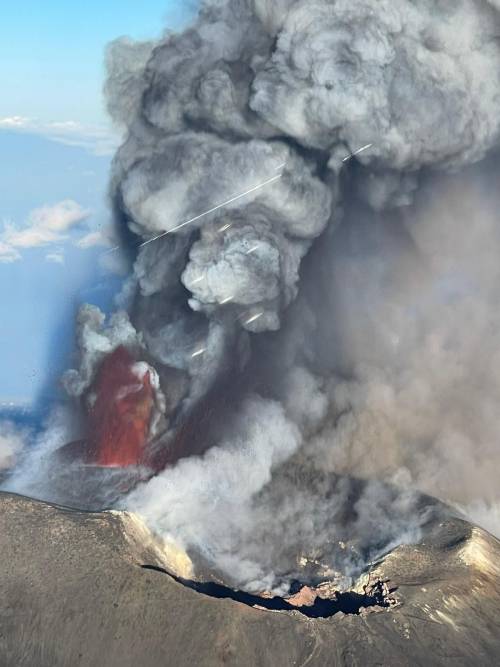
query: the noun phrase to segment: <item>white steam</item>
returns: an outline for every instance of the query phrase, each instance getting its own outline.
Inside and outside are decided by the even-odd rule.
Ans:
[[[252,498],[270,481],[274,470],[294,453],[302,443],[299,429],[286,418],[283,409],[278,403],[257,397],[249,397],[241,408],[235,432],[200,458],[187,458],[130,493],[126,506],[146,516],[150,525],[161,535],[179,542],[185,548],[194,548],[217,566],[227,575],[251,587],[272,573],[262,571],[257,560],[245,560],[241,553],[235,552],[235,539],[242,534],[247,539],[255,520],[251,506]],[[271,586],[274,581],[270,577],[265,584]]]
[[[29,435],[29,430],[18,426],[10,420],[6,419],[0,421],[0,472],[7,469],[14,467],[19,458],[26,446]]]
[[[12,476],[9,477],[3,485],[2,489],[31,496],[36,498],[49,499],[55,500],[54,493],[53,480],[58,474],[58,469],[54,467],[53,453],[60,447],[72,441],[75,437],[78,427],[70,411],[58,407],[48,417],[39,434],[30,439],[30,447],[25,447]]]
[[[75,396],[81,396],[90,386],[96,368],[105,356],[121,345],[132,347],[140,346],[141,338],[130,322],[127,313],[123,311],[118,311],[111,316],[110,321],[106,322],[105,315],[96,307],[87,304],[80,309],[77,320],[78,342],[80,353],[80,367],[78,371],[73,369],[66,372],[63,379],[68,394]]]

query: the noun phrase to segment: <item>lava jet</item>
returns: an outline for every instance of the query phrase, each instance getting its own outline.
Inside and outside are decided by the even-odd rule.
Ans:
[[[87,434],[85,438],[66,445],[59,452],[70,459],[79,460],[89,465],[105,467],[124,467],[149,465],[147,446],[156,409],[158,387],[156,373],[146,362],[138,362],[127,348],[120,346],[103,359],[92,384],[83,399]]]
[[[188,409],[168,410],[165,391],[161,386],[158,374],[140,351],[120,345],[101,359],[97,367],[91,384],[79,400],[83,421],[83,437],[62,446],[55,454],[59,461],[52,485],[52,496],[59,502],[89,509],[100,509],[111,504],[142,481],[146,481],[182,458],[202,454],[217,443],[220,436],[219,422],[228,425],[229,413],[234,412],[234,403],[238,401],[238,391],[228,391],[228,378],[222,375],[199,401]],[[168,380],[162,383],[168,387]]]
[[[87,400],[89,405],[88,417],[89,439],[86,453],[89,461],[97,465],[122,467],[145,464],[146,447],[150,430],[150,425],[155,405],[155,390],[152,383],[152,370],[143,363],[137,363],[125,347],[121,346],[103,360]]]

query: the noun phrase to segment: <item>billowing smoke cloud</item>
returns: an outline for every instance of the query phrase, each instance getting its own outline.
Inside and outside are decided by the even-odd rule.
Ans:
[[[169,535],[187,547],[194,547],[219,567],[226,575],[247,586],[264,580],[270,573],[264,572],[257,561],[245,558],[244,549],[237,548],[236,540],[241,539],[241,548],[247,543],[248,531],[257,527],[251,507],[252,499],[271,479],[272,470],[287,460],[301,444],[300,430],[287,419],[281,404],[254,396],[248,398],[242,406],[232,433],[216,447],[208,451],[203,458],[187,458],[132,493],[128,501],[130,507],[140,507],[159,534]],[[267,580],[265,585],[273,585],[273,580]]]
[[[132,325],[126,312],[122,311],[115,312],[108,322],[102,312],[96,306],[86,305],[80,309],[77,319],[78,345],[82,352],[79,372],[73,369],[66,372],[64,379],[67,392],[71,395],[80,396],[90,387],[96,367],[102,359],[119,345],[125,345],[132,348],[140,346],[141,338]]]
[[[54,479],[59,475],[59,470],[54,467],[54,462],[51,455],[55,450],[71,441],[77,432],[78,426],[67,410],[57,408],[48,416],[38,434],[28,430],[20,430],[11,431],[16,437],[18,460],[14,475],[10,476],[2,488],[15,492],[38,498],[50,498],[55,501],[66,501],[67,497],[58,497],[52,496]]]
[[[275,49],[253,80],[250,107],[263,118],[305,146],[329,150],[342,140],[354,150],[369,142],[375,143],[368,161],[392,169],[417,169],[425,165],[458,166],[481,158],[498,138],[500,123],[498,116],[499,86],[498,13],[483,0],[461,0],[455,3],[405,0],[394,5],[390,0],[326,1],[311,3],[306,0],[286,3],[286,11],[277,15],[268,2],[256,0],[257,13],[264,18],[274,14],[268,27],[277,31]]]
[[[338,236],[336,249],[326,251],[320,265],[329,272],[329,290],[321,292],[321,300],[332,317],[322,317],[315,335],[320,357],[328,364],[334,347],[338,376],[329,382],[330,421],[308,444],[312,455],[337,472],[357,470],[360,475],[381,477],[404,469],[418,487],[448,500],[469,503],[480,497],[492,503],[498,499],[497,469],[500,464],[498,441],[500,424],[497,407],[500,401],[498,336],[500,321],[497,305],[500,297],[498,204],[499,200],[496,184],[500,171],[496,158],[477,168],[449,178],[432,176],[423,184],[411,213],[395,227],[393,221],[366,214],[361,222],[352,219],[348,232]]]
[[[426,517],[413,488],[471,507],[474,502],[498,503],[497,481],[500,386],[497,349],[500,239],[497,223],[499,165],[494,153],[500,138],[500,6],[486,0],[400,0],[206,0],[192,26],[152,44],[119,40],[109,47],[107,92],[110,114],[126,129],[126,139],[114,160],[111,191],[124,242],[134,255],[132,305],[107,322],[97,309],[85,308],[80,316],[81,367],[66,374],[66,387],[76,397],[87,391],[103,356],[123,344],[156,369],[165,397],[164,432],[156,446],[170,447],[182,425],[207,403],[218,425],[200,434],[210,451],[184,460],[136,488],[126,500],[127,507],[141,512],[158,532],[199,553],[226,577],[248,589],[281,588],[298,576],[297,554],[348,576],[395,541],[413,540]]]

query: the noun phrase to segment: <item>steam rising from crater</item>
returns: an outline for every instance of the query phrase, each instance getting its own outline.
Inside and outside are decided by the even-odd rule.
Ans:
[[[239,585],[254,589],[277,586],[297,573],[282,554],[296,541],[316,549],[346,533],[339,508],[350,501],[349,491],[338,486],[328,497],[312,485],[298,490],[288,472],[292,467],[371,480],[351,509],[351,537],[377,546],[328,564],[349,573],[395,540],[412,540],[424,518],[410,489],[418,488],[458,503],[498,502],[500,359],[498,350],[500,237],[497,151],[500,131],[500,6],[485,0],[399,0],[212,0],[203,3],[197,20],[183,32],[168,34],[157,43],[114,42],[108,50],[108,107],[115,120],[126,128],[126,138],[114,160],[111,189],[118,221],[134,254],[133,278],[136,292],[129,309],[106,323],[96,309],[84,308],[80,315],[81,366],[65,376],[68,391],[77,397],[87,389],[102,356],[120,344],[134,346],[157,372],[166,400],[164,427],[165,443],[223,377],[225,389],[209,399],[215,412],[230,394],[236,397],[229,419],[220,419],[214,448],[164,471],[129,495],[126,507],[141,512],[157,531],[202,554]],[[391,481],[404,489],[392,496],[378,480]],[[283,551],[270,546],[270,526]]]

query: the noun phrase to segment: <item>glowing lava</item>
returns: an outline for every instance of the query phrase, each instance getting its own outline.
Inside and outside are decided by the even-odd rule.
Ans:
[[[103,360],[87,398],[89,407],[88,418],[88,462],[102,466],[118,466],[123,467],[144,463],[145,448],[148,440],[149,428],[154,406],[154,390],[151,380],[151,373],[146,364],[137,363],[127,349],[121,346]]]

